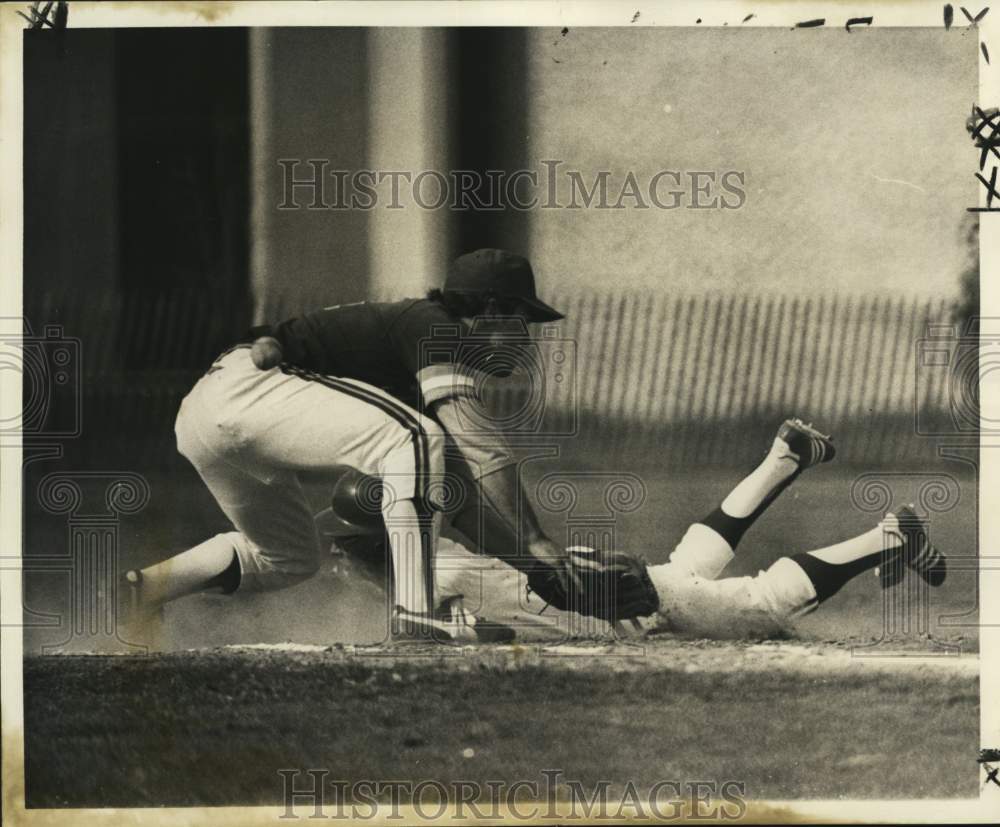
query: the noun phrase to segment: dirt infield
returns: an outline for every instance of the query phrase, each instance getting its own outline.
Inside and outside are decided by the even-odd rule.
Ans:
[[[440,646],[404,645],[373,647],[342,645],[263,644],[225,647],[212,652],[211,656],[278,657],[300,658],[321,657],[343,662],[363,662],[376,669],[411,663],[429,663],[428,668],[466,672],[476,668],[491,668],[505,673],[529,667],[590,673],[680,671],[685,673],[746,674],[782,672],[791,676],[812,677],[890,673],[915,682],[927,680],[959,680],[979,675],[979,659],[975,651],[963,651],[959,641],[944,642],[931,640],[817,642],[801,641],[720,641],[705,639],[678,639],[667,636],[654,636],[631,643],[582,640],[560,644],[514,645],[445,648]]]
[[[67,636],[67,629],[32,625],[25,633],[26,782],[29,806],[281,805],[283,790],[278,769],[328,769],[331,779],[501,780],[539,780],[542,770],[555,768],[589,788],[607,780],[612,796],[630,781],[646,788],[660,780],[736,780],[753,799],[971,797],[978,794],[978,650],[974,480],[962,477],[961,505],[934,517],[933,532],[956,564],[945,585],[925,596],[901,588],[883,594],[875,577],[860,578],[798,624],[794,639],[752,643],[652,638],[635,645],[597,641],[449,650],[363,646],[384,636],[384,601],[325,573],[298,587],[269,595],[180,600],[168,623],[171,652],[154,656],[42,654]],[[752,529],[727,575],[753,574],[781,554],[812,548],[851,536],[878,519],[851,502],[852,473],[824,471],[801,481]],[[646,474],[647,505],[616,527],[616,545],[661,562],[689,522],[701,517],[731,483],[733,472]],[[153,496],[145,512],[121,523],[122,565],[147,564],[224,528],[206,491],[170,478],[151,481]],[[65,582],[40,570],[28,578],[26,606],[68,616]],[[29,522],[25,553],[43,554],[66,545],[66,518],[36,513]],[[922,475],[891,477],[897,504],[918,497]],[[558,514],[544,514],[548,530],[561,539],[567,531]],[[88,639],[73,639],[66,649],[92,651]]]
[[[870,646],[790,641],[739,644],[654,638],[637,646],[588,641],[560,645],[467,648],[261,645],[145,656],[41,656],[25,660],[27,790],[29,806],[281,805],[283,791],[278,769],[326,769],[334,779],[490,780],[539,779],[542,770],[555,768],[589,786],[607,780],[618,793],[630,779],[641,787],[665,779],[740,780],[750,798],[969,797],[977,793],[978,656],[930,656],[922,643],[896,647],[897,657],[860,656]]]

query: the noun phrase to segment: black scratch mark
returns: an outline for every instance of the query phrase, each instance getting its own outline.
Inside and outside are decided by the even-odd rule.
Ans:
[[[63,0],[48,0],[42,9],[40,0],[35,0],[29,8],[32,17],[29,17],[19,10],[15,12],[27,21],[31,29],[41,29],[46,26],[58,30],[66,29],[68,18],[68,4]],[[55,5],[54,13],[51,12]]]
[[[872,15],[867,17],[862,17],[850,18],[845,25],[845,29],[849,34],[853,25],[872,25],[873,21]]]
[[[750,20],[755,17],[755,13],[751,13],[746,16],[741,22],[744,23],[748,22]]]
[[[947,31],[951,27],[954,17],[954,12],[951,4],[945,4],[943,11],[944,25]]]
[[[993,107],[984,111],[973,103],[972,112],[966,121],[966,128],[975,145],[981,151],[979,166],[980,170],[984,169],[987,160],[991,152],[1000,161],[1000,109]],[[989,135],[985,134],[986,128],[990,130]]]
[[[796,23],[795,28],[805,28],[820,27],[825,25],[825,18],[820,18]]]
[[[555,63],[560,64],[561,62],[560,60],[554,57],[552,58]]]
[[[985,59],[987,64],[990,64],[990,59],[989,55],[988,50],[985,43],[980,43],[982,53]]]
[[[997,189],[997,177],[998,167],[993,166],[989,181],[979,173],[975,173],[976,177],[983,185],[987,191],[986,196],[986,202],[987,209],[991,208],[994,197],[1000,198],[1000,193]]]
[[[967,10],[965,7],[960,7],[961,11],[969,22],[971,27],[977,23],[985,17],[989,10],[989,6],[983,9],[973,17]]]
[[[640,11],[637,10],[633,16],[630,23],[634,23],[639,19],[640,15]]]
[[[980,139],[984,129],[989,126],[991,130],[990,140],[993,140],[994,136],[1000,136],[1000,108],[995,107],[984,110],[973,103],[972,114],[967,118],[966,127],[974,141]],[[996,146],[1000,146],[999,138]],[[1000,160],[1000,152],[996,155]]]

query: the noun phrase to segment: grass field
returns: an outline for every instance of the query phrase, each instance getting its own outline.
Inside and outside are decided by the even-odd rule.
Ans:
[[[949,664],[863,665],[839,648],[782,643],[758,646],[668,641],[649,643],[643,656],[616,654],[614,649],[581,645],[573,657],[563,647],[555,657],[505,647],[450,657],[369,655],[340,648],[309,652],[241,650],[170,654],[152,658],[62,656],[26,660],[27,794],[30,806],[282,805],[281,769],[328,769],[330,779],[433,779],[441,782],[540,779],[542,770],[555,768],[589,788],[605,779],[616,796],[630,779],[640,790],[662,780],[740,780],[751,799],[974,796],[977,791],[978,700],[975,657]]]
[[[613,792],[630,780],[647,785],[661,779],[745,781],[749,798],[966,797],[977,794],[978,714],[975,554],[975,491],[973,478],[956,476],[962,496],[956,508],[932,517],[933,536],[960,564],[920,612],[890,614],[873,576],[852,584],[800,624],[792,640],[759,644],[650,638],[641,650],[583,642],[551,652],[540,645],[463,651],[445,659],[434,653],[365,648],[383,608],[361,605],[339,586],[322,580],[265,598],[186,603],[175,645],[199,648],[147,657],[40,654],[43,645],[63,639],[65,630],[30,628],[26,634],[25,684],[27,789],[29,806],[84,806],[281,804],[281,768],[326,768],[334,779],[539,779],[542,768],[557,768],[587,784],[610,780]],[[878,518],[851,503],[852,473],[822,468],[803,477],[748,534],[730,574],[751,573],[782,554],[827,545],[870,527]],[[663,561],[687,524],[710,510],[739,474],[712,470],[641,475],[648,493],[644,506],[615,524],[616,545]],[[224,526],[207,493],[186,479],[151,478],[152,500],[142,513],[121,523],[121,551],[124,564],[146,563],[198,541]],[[66,518],[29,514],[29,552],[66,543]],[[41,575],[29,581],[28,605],[58,612],[61,591]],[[926,473],[891,477],[897,506],[917,497]],[[307,650],[204,647],[282,642],[308,645]],[[599,507],[602,493],[583,482],[579,510]],[[554,537],[565,536],[566,515],[543,516]],[[954,647],[952,656],[941,657],[941,643]],[[878,657],[902,653],[939,657]],[[885,616],[897,626],[887,634]]]

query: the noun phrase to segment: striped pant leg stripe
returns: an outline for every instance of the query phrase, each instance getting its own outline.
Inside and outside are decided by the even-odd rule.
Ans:
[[[373,405],[394,420],[409,432],[414,447],[415,463],[414,502],[418,516],[425,591],[429,609],[434,610],[433,544],[433,516],[430,504],[426,496],[430,473],[429,464],[429,449],[426,433],[419,421],[405,406],[360,385],[286,364],[281,364],[282,372],[315,383]]]

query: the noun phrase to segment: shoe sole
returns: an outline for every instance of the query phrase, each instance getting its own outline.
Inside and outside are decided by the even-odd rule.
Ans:
[[[836,456],[836,450],[829,435],[824,434],[808,424],[797,418],[789,418],[783,422],[776,437],[784,442],[800,457],[799,463],[800,471],[815,465],[831,461]],[[789,431],[799,434],[809,439],[809,457],[803,456],[803,452],[796,449],[787,437],[791,435]],[[817,458],[814,454],[814,446],[812,439],[822,444],[822,453]]]
[[[481,622],[472,627],[475,635],[474,639],[459,639],[442,630],[435,628],[430,628],[416,624],[406,624],[411,628],[403,629],[394,629],[390,636],[390,642],[401,644],[411,643],[416,644],[422,643],[426,644],[431,643],[456,646],[482,644],[494,645],[512,643],[516,638],[516,632],[511,628],[503,625],[490,622],[486,623]]]
[[[390,637],[392,643],[436,644],[460,646],[472,644],[478,642],[478,638],[468,639],[462,639],[452,634],[443,628],[408,618],[397,617],[393,619]]]
[[[933,587],[939,586],[945,581],[947,573],[946,556],[931,543],[925,522],[907,507],[895,512],[905,539],[905,543],[901,550],[901,555],[906,566],[916,573],[927,583]],[[909,545],[914,542],[918,542],[923,545],[915,554],[909,551]]]
[[[884,589],[894,586],[901,582],[907,568],[919,575],[924,582],[933,587],[938,587],[945,581],[947,573],[947,557],[931,543],[924,521],[907,507],[893,514],[899,522],[904,539],[904,545],[896,549],[883,560],[878,571],[880,586]],[[923,547],[914,557],[909,550],[909,545],[914,542],[923,542]]]

